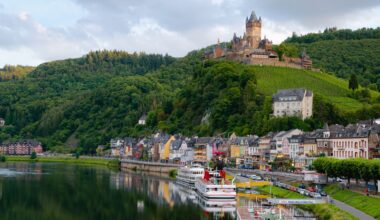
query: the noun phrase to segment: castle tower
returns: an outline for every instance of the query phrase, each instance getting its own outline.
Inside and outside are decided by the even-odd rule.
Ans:
[[[249,19],[247,17],[246,20],[246,33],[247,39],[250,44],[253,48],[258,48],[261,40],[261,33],[262,21],[260,16],[258,19],[254,11],[252,11],[252,12]]]

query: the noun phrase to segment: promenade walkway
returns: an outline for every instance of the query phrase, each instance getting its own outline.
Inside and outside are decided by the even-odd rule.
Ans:
[[[376,219],[371,216],[370,216],[363,212],[354,208],[353,207],[346,204],[337,200],[331,198],[333,204],[337,206],[341,209],[350,213],[351,214],[355,216],[361,220],[374,220]]]

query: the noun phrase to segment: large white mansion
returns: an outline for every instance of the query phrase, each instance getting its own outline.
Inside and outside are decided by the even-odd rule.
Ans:
[[[273,112],[274,116],[278,117],[289,116],[296,116],[305,119],[312,116],[313,100],[313,92],[309,90],[304,89],[294,89],[280,90],[275,94],[273,96]]]

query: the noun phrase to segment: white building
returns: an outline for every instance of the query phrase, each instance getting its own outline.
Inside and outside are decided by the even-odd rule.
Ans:
[[[312,116],[313,100],[313,95],[312,91],[304,89],[288,89],[286,90],[280,90],[275,94],[273,96],[273,112],[274,116],[278,117],[289,116],[296,116],[305,119]]]
[[[294,135],[299,135],[303,133],[301,130],[297,129],[291,129],[293,130],[286,131],[282,131],[276,134],[273,139],[275,143],[275,150],[271,150],[271,155],[272,153],[276,155],[279,154],[289,154],[289,150],[290,149],[286,148],[284,153],[283,148],[289,147],[287,146],[289,145],[283,146],[284,141]]]
[[[288,137],[289,145],[289,157],[292,159],[303,154],[303,136],[301,135],[294,135],[289,138]]]
[[[142,115],[139,120],[138,123],[140,125],[145,125],[146,123],[147,116],[146,115]]]

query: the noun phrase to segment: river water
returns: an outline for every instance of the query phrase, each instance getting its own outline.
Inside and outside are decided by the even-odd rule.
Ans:
[[[156,174],[138,173],[133,172],[125,173],[103,167],[65,164],[57,163],[8,163],[0,163],[0,219],[21,220],[53,220],[57,219],[68,220],[82,220],[103,219],[107,220],[126,219],[141,219],[145,220],[154,219],[236,219],[236,211],[213,210],[209,211],[197,205],[192,192],[180,186],[165,176],[160,176]],[[256,200],[242,197],[237,200],[237,206],[256,204]]]

